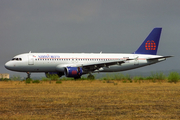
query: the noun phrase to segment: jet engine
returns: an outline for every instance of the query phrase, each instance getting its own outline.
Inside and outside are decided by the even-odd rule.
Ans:
[[[67,67],[64,69],[64,73],[66,77],[69,77],[80,78],[83,73],[83,72],[82,68],[78,67]]]

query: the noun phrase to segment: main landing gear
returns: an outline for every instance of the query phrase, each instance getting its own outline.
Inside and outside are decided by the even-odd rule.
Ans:
[[[94,80],[95,79],[94,74],[93,76],[90,72],[89,75],[88,74],[87,79]]]

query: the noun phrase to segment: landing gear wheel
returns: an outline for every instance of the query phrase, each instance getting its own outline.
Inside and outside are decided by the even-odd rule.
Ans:
[[[73,78],[76,80],[81,78],[81,76],[80,76],[76,77]]]
[[[95,78],[92,74],[89,74],[87,77],[87,79],[92,80],[96,79]]]

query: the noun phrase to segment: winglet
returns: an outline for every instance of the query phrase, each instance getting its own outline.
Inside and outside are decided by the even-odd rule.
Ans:
[[[141,45],[134,53],[135,54],[147,54],[156,55],[157,53],[159,42],[162,28],[154,28],[148,36]]]

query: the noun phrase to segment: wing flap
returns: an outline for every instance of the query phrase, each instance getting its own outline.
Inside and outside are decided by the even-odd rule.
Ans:
[[[96,62],[97,63],[85,64],[84,64],[80,66],[84,69],[83,70],[93,71],[98,69],[102,67],[108,67],[112,65],[121,65],[121,64],[126,62],[124,61],[134,60],[132,59],[127,59],[123,60],[113,61],[99,62],[98,63]]]

